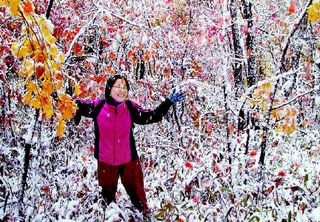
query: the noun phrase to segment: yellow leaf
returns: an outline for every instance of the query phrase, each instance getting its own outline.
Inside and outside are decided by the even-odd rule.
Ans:
[[[43,109],[45,116],[51,117],[54,113],[53,107],[52,104],[52,100],[50,96],[46,96],[48,97],[43,97],[41,101],[42,101]]]
[[[58,40],[50,34],[49,36],[48,34],[47,41],[51,44],[52,44],[56,42]]]
[[[56,127],[57,129],[57,135],[59,138],[60,139],[62,137],[65,130],[65,125],[66,127],[65,121],[60,117],[58,124]]]
[[[53,59],[57,57],[58,53],[59,55],[58,49],[54,44],[50,49],[50,53]]]
[[[29,91],[26,95],[25,93],[24,100],[29,107],[31,104],[31,98],[32,96],[30,92]]]
[[[50,81],[48,80],[44,80],[42,83],[42,90],[44,93],[44,95],[49,96],[53,93],[53,87]]]
[[[20,44],[17,42],[12,42],[11,44],[13,45],[11,47],[13,54],[18,55],[19,50],[20,48]]]
[[[31,106],[36,109],[41,109],[42,107],[41,103],[37,98],[33,98],[31,101]]]
[[[75,86],[75,94],[77,97],[80,93],[81,92],[80,87],[77,83]]]
[[[59,57],[60,62],[63,63],[65,59],[65,56],[62,54],[60,54]]]
[[[2,0],[0,0],[0,6],[3,6],[4,4]]]
[[[9,4],[11,13],[13,16],[20,15],[18,7],[20,3],[20,0],[11,0],[7,2],[9,2]]]
[[[270,82],[266,82],[268,83],[263,83],[262,85],[262,89],[269,90],[273,89],[272,88],[272,86]]]
[[[268,105],[268,101],[267,100],[263,100],[261,104],[261,108],[263,109],[263,115],[267,115],[266,114],[268,106],[266,105]]]
[[[308,18],[311,22],[315,22],[320,19],[320,1],[316,1],[318,2],[315,2],[309,7],[307,11],[308,13]]]

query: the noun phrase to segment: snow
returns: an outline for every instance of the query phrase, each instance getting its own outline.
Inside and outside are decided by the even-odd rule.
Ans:
[[[105,78],[115,72],[124,72],[132,86],[129,95],[136,98],[142,108],[154,108],[167,98],[173,88],[186,92],[186,100],[176,105],[160,123],[134,127],[134,134],[143,171],[147,198],[153,221],[283,221],[292,217],[292,221],[320,221],[319,193],[320,155],[318,76],[318,69],[311,61],[319,62],[319,56],[312,52],[317,39],[306,33],[306,43],[303,47],[298,69],[292,69],[292,48],[301,44],[301,38],[290,38],[290,47],[285,59],[288,71],[280,73],[281,46],[291,30],[295,30],[296,20],[303,13],[305,3],[297,4],[295,13],[287,14],[288,1],[250,1],[255,7],[257,27],[255,35],[257,68],[261,69],[257,85],[247,86],[246,34],[240,33],[239,39],[243,55],[235,60],[231,26],[234,22],[243,27],[248,23],[242,16],[232,20],[228,1],[198,1],[197,5],[184,5],[184,1],[127,1],[96,3],[89,1],[79,1],[72,5],[69,1],[60,1],[61,7],[53,9],[50,19],[44,21],[49,31],[56,27],[55,21],[59,20],[64,32],[57,45],[67,56],[63,69],[64,75],[70,82],[64,82],[58,92],[66,91],[66,85],[72,85],[76,79],[84,85],[81,89],[88,92],[90,98],[102,94]],[[1,128],[0,135],[0,221],[18,221],[21,215],[26,221],[97,221],[117,221],[142,220],[143,216],[133,206],[120,180],[115,203],[104,206],[97,179],[97,162],[93,156],[94,137],[92,120],[84,118],[78,127],[71,121],[67,123],[64,136],[59,140],[56,136],[56,115],[49,119],[41,114],[36,118],[34,109],[27,106],[23,101],[27,80],[14,72],[22,68],[21,60],[15,58],[15,64],[6,64],[8,54],[3,50],[0,55]],[[272,109],[269,117],[266,112],[271,102],[267,96],[262,99],[268,106],[251,103],[254,90],[269,82],[277,89],[273,105],[280,109]],[[25,144],[32,144],[29,168],[23,202],[19,203],[25,160]],[[77,57],[72,49],[75,44],[93,47],[96,55]],[[10,46],[17,38],[17,32],[10,35],[1,35],[1,47]],[[293,123],[297,130],[288,135],[278,127],[279,123]],[[243,70],[241,78],[242,86],[238,86],[234,81],[234,68],[241,65]],[[10,27],[18,21],[8,17],[9,10],[0,12],[4,19],[4,24]],[[144,79],[139,79],[137,67],[143,60],[146,68]],[[100,48],[88,40],[93,36],[103,43],[102,55],[98,54]],[[292,96],[286,97],[284,92],[292,86],[293,81],[297,82]],[[243,130],[239,125],[240,111],[245,111]],[[265,152],[265,163],[260,162],[262,147]],[[215,33],[208,38],[208,28],[215,28]],[[317,24],[310,24],[317,35],[319,28]],[[34,62],[29,62],[25,68],[32,69]],[[142,53],[149,56],[149,60],[138,56]],[[116,54],[116,58],[109,58],[110,51]],[[235,95],[237,90],[243,90],[243,95]],[[78,7],[81,2],[87,2],[84,8]],[[31,76],[39,83],[43,80]],[[193,20],[185,21],[190,14]],[[80,60],[73,64],[71,59]],[[298,79],[293,79],[295,73]]]

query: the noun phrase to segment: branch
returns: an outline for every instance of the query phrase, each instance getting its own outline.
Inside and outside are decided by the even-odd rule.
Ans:
[[[46,18],[48,19],[50,15],[51,10],[53,3],[54,0],[50,0],[49,5],[48,3],[48,7],[46,13]]]
[[[281,59],[281,63],[285,60],[285,56],[289,47],[290,41],[290,40],[295,33],[298,29],[300,25],[302,22],[302,21],[306,14],[309,6],[312,4],[312,0],[309,0],[309,1],[306,6],[306,7],[303,12],[300,16],[297,23],[295,23],[294,27],[290,32],[285,42],[285,44],[282,52]]]
[[[103,11],[99,10],[98,10],[93,17],[85,26],[80,29],[80,30],[74,38],[67,53],[66,54],[66,58],[64,62],[65,63],[69,60],[71,53],[73,47],[76,42],[81,35],[84,34],[85,30],[90,26],[99,14],[99,13]]]
[[[271,108],[271,110],[275,110],[287,105],[291,103],[297,99],[305,95],[313,92],[317,90],[315,89],[311,89],[313,90],[310,90],[296,96],[290,100],[282,104]]]

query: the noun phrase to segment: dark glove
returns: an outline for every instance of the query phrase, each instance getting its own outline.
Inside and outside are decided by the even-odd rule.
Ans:
[[[176,89],[173,89],[173,90],[169,96],[169,100],[174,103],[176,103],[184,100],[185,98],[185,92],[182,92],[181,90],[178,92],[176,92]]]

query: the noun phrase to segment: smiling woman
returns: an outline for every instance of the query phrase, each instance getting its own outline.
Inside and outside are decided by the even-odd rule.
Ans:
[[[184,99],[184,92],[175,93],[175,91],[163,102],[155,110],[147,110],[143,109],[134,102],[128,99],[129,84],[126,78],[120,75],[115,75],[108,78],[105,90],[105,99],[101,99],[86,103],[86,102],[77,101],[78,109],[75,119],[76,123],[79,123],[81,116],[90,117],[94,119],[95,127],[95,146],[94,155],[98,162],[98,178],[99,184],[102,188],[102,196],[107,204],[116,201],[116,194],[119,176],[134,206],[145,214],[149,212],[144,187],[143,175],[133,135],[133,124],[148,124],[158,122],[166,115],[171,105]]]
[[[126,99],[128,92],[128,88],[127,88],[125,80],[122,77],[121,79],[117,79],[114,85],[111,89],[110,95],[112,99],[113,99],[117,102],[122,102]]]

